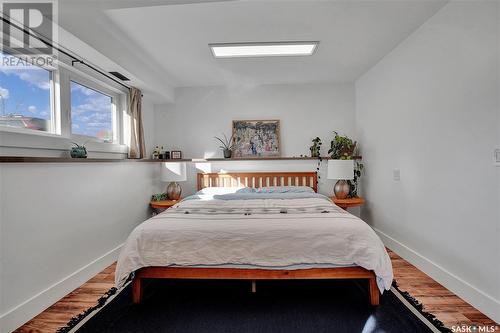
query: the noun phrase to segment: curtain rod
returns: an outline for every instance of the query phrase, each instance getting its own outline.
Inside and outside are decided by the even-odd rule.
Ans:
[[[44,44],[53,48],[72,59],[71,64],[73,67],[75,63],[79,63],[87,67],[105,77],[126,88],[130,90],[131,87],[119,81],[106,73],[91,65],[87,63],[82,59],[80,59],[66,51],[53,44],[53,41],[49,42],[42,38],[38,36],[29,30],[14,23],[13,23],[8,19],[2,16],[1,19],[4,22],[20,30],[24,33],[29,35],[35,38]]]

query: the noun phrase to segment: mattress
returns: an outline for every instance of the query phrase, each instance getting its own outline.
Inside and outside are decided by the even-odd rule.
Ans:
[[[372,229],[362,220],[335,205],[327,197],[314,193],[263,194],[255,193],[246,193],[239,195],[201,195],[189,197],[168,210],[147,220],[134,229],[125,243],[118,260],[116,272],[116,287],[122,287],[131,273],[140,268],[151,266],[174,267],[213,267],[277,269],[324,268],[358,266],[375,272],[378,286],[381,292],[390,289],[393,277],[392,266],[384,245]]]

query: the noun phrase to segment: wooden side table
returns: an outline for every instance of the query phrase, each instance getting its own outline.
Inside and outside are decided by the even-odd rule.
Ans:
[[[347,210],[347,208],[355,207],[363,205],[366,201],[361,197],[350,198],[342,199],[338,199],[335,197],[331,197],[332,201],[338,206],[344,209],[345,210]]]
[[[150,202],[150,206],[154,209],[156,213],[158,213],[162,212],[171,207],[179,202],[180,202],[181,199],[177,200],[168,200],[156,201],[152,201]]]

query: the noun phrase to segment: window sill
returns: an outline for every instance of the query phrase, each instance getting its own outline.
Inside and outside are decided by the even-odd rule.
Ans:
[[[36,151],[36,155],[43,157],[69,157],[69,152],[73,144],[72,139],[48,133],[39,133],[33,134],[1,129],[0,132],[0,155],[26,155],[25,152],[27,149]],[[128,150],[128,146],[119,144],[90,141],[86,146],[88,153],[96,153],[103,157],[108,157],[101,155],[112,154],[126,154]]]
[[[11,133],[28,136],[43,137],[49,137],[58,138],[62,137],[60,135],[44,131],[24,128],[11,127],[7,126],[1,126],[0,129],[0,133]]]
[[[120,162],[159,162],[158,160],[144,159],[138,159],[116,158],[72,158],[50,157],[42,157],[20,156],[0,156],[0,163],[97,163]]]

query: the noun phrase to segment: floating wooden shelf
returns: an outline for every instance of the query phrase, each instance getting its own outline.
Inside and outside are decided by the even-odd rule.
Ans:
[[[166,162],[164,163],[182,162],[192,162],[192,159],[169,159],[165,160],[155,159],[136,159],[136,161],[141,162],[148,162],[159,163]],[[122,159],[122,161],[133,161],[133,159]]]
[[[256,158],[215,158],[197,159],[193,159],[193,162],[202,162],[207,161],[205,162],[227,161],[260,161],[265,160],[263,161],[276,160],[318,160],[318,158],[314,157],[260,157]],[[363,158],[360,156],[354,156],[353,159],[355,160],[359,160]],[[321,157],[322,160],[327,160],[332,159],[329,157],[324,156],[326,157]]]
[[[317,158],[307,157],[258,157],[256,158],[214,158],[200,159],[200,160],[209,162],[212,161],[256,161],[267,160],[265,161],[274,160],[317,160]]]
[[[306,157],[271,157],[249,158],[231,158],[227,159],[223,158],[191,159],[170,159],[166,160],[152,159],[121,159],[99,158],[71,158],[49,157],[12,156],[0,156],[0,163],[117,163],[138,162],[161,163],[190,162],[196,162],[200,163],[207,162],[221,162],[244,161],[275,161],[298,160],[318,160],[318,158]],[[352,159],[361,159],[361,156],[356,156]],[[322,157],[322,160],[329,160],[329,157]]]

